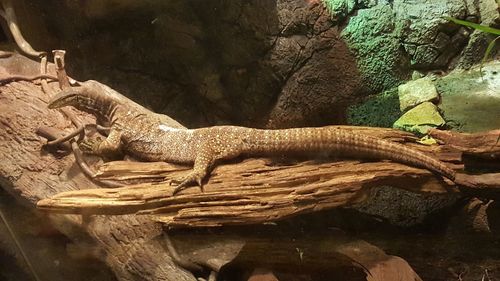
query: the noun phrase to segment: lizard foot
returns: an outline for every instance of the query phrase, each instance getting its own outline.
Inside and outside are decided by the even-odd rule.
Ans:
[[[83,153],[90,154],[96,154],[96,153],[98,150],[100,143],[104,142],[103,141],[101,138],[97,138],[95,139],[86,139],[80,143],[79,142],[79,147],[82,151]]]
[[[177,185],[173,191],[172,195],[176,194],[180,191],[186,188],[195,183],[200,187],[201,192],[203,192],[203,186],[202,182],[203,176],[196,173],[189,173],[188,175],[180,179],[175,179],[171,180],[171,185],[176,184],[178,184]]]

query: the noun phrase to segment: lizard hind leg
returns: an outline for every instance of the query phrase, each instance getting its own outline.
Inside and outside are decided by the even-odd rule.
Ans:
[[[177,184],[174,189],[172,193],[173,196],[182,190],[185,189],[191,185],[191,184],[196,183],[200,188],[201,192],[203,192],[203,185],[202,181],[204,177],[200,176],[193,171],[188,174],[188,175],[184,177],[179,179],[175,179],[171,180],[171,184]]]
[[[213,158],[209,156],[209,153],[200,153],[195,160],[193,168],[187,175],[179,179],[175,179],[171,180],[171,184],[177,184],[173,191],[173,195],[195,183],[199,186],[203,193],[203,179],[207,176],[209,168],[211,167],[214,162]]]

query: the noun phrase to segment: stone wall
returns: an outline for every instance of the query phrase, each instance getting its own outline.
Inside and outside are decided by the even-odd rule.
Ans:
[[[490,23],[499,17],[493,0],[474,1],[450,0],[387,1],[317,0],[236,1],[232,0],[186,1],[127,1],[107,0],[77,1],[38,0],[34,1],[16,1],[16,11],[26,38],[39,50],[66,49],[68,68],[71,75],[80,80],[95,79],[105,83],[156,111],[168,114],[190,127],[229,123],[260,127],[290,127],[345,123],[345,108],[366,96],[389,89],[410,78],[413,71],[427,72],[447,70],[456,66],[467,67],[478,61],[489,39],[487,35],[462,28],[441,18],[445,15]]]

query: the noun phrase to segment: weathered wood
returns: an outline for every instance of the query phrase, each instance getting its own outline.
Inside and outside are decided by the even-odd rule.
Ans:
[[[42,148],[46,140],[36,135],[37,129],[42,126],[54,127],[69,130],[72,125],[57,111],[47,109],[46,104],[48,98],[36,84],[25,82],[16,82],[1,87],[0,100],[0,177],[0,186],[32,207],[39,200],[63,191],[76,190],[82,187],[97,187],[81,174],[74,162],[73,156],[57,157]],[[64,215],[51,215],[58,229],[70,237],[78,238],[85,230],[106,253],[105,261],[113,270],[119,280],[195,280],[191,274],[175,265],[168,253],[162,247],[157,238],[163,231],[160,224],[155,223],[147,216],[96,216],[86,219],[83,225],[81,217]],[[14,74],[29,75],[36,74],[39,67],[36,62],[17,56],[0,60],[0,71],[1,75]],[[86,122],[94,122],[89,117],[76,113]]]
[[[170,179],[181,176],[186,167],[159,163],[110,162],[100,167],[99,178],[129,181],[145,180],[158,181],[165,178],[164,182],[137,184],[115,189],[88,189],[83,191],[65,192],[39,202],[38,207],[52,211],[64,213],[128,214],[126,213],[158,214],[155,218],[171,227],[197,227],[240,224],[251,224],[277,220],[292,216],[331,208],[351,206],[370,196],[370,188],[385,185],[401,188],[409,189],[415,192],[430,192],[435,193],[458,192],[458,188],[448,181],[443,180],[428,171],[388,161],[366,162],[349,160],[337,161],[308,161],[285,165],[275,165],[264,159],[248,159],[238,163],[220,165],[215,168],[204,188],[205,192],[200,193],[198,188],[191,188],[175,196],[171,196],[173,188],[169,183]],[[344,127],[342,129],[359,130],[363,133],[402,142],[407,141],[407,145],[429,153],[453,166],[457,169],[461,169],[461,151],[452,145],[430,146],[419,145],[414,143],[415,138],[409,134],[390,129],[372,128]],[[483,175],[476,178],[469,176],[458,176],[463,182],[486,183],[477,187],[489,189],[499,185],[494,175]],[[477,147],[484,146],[492,145],[480,142]]]
[[[264,159],[251,159],[235,165],[223,165],[215,169],[209,182],[205,185],[203,194],[196,188],[189,189],[176,196],[170,196],[173,188],[169,183],[155,184],[142,184],[113,189],[91,189],[83,191],[65,192],[39,202],[39,208],[65,213],[77,213],[88,212],[102,214],[118,214],[138,212],[144,214],[160,214],[155,218],[171,227],[190,227],[261,223],[285,218],[293,215],[312,212],[335,207],[350,206],[370,195],[369,188],[384,185],[410,189],[416,192],[458,192],[451,184],[443,182],[427,171],[389,162],[370,162],[348,161],[317,163],[313,161],[301,162],[292,166],[269,166]]]
[[[99,189],[90,181],[81,175],[71,156],[56,157],[41,148],[45,141],[34,133],[38,127],[43,126],[71,129],[69,122],[56,112],[47,110],[44,102],[49,99],[32,83],[12,83],[2,88],[0,99],[0,154],[4,160],[0,164],[0,183],[5,189],[21,198],[31,206],[38,200],[52,196],[47,202],[55,202],[55,205],[46,205],[62,212],[116,214],[136,212],[147,213],[161,213],[156,219],[178,227],[228,224],[253,223],[279,219],[298,214],[354,204],[368,198],[371,186],[388,185],[420,192],[446,193],[459,191],[451,183],[443,181],[427,171],[389,162],[331,161],[320,160],[280,164],[264,159],[249,159],[236,163],[220,165],[213,171],[204,193],[193,187],[174,197],[169,197],[172,187],[167,184],[157,184],[145,183],[118,189]],[[156,238],[163,233],[160,225],[151,222],[151,216],[87,216],[83,226],[81,218],[76,216],[51,215],[61,230],[71,237],[75,235],[75,230],[85,229],[107,253],[106,261],[121,280],[193,280],[192,276],[173,264],[168,254]],[[106,164],[100,171],[99,178],[136,182],[161,180],[165,176],[169,178],[181,175],[186,167],[155,163],[114,162]],[[460,169],[460,150],[445,145],[429,147],[413,143],[414,137],[406,133],[388,129],[356,128],[346,128],[400,141],[432,154]],[[73,200],[88,199],[84,205]],[[90,122],[89,117],[77,113],[84,120]],[[26,65],[32,65],[32,61],[20,61]],[[496,183],[494,177],[489,185]],[[79,191],[83,187],[91,189]],[[221,262],[214,268],[220,268]]]
[[[429,135],[458,150],[469,153],[479,155],[486,153],[490,154],[490,158],[495,157],[500,157],[500,129],[479,133],[470,134],[468,133],[462,133],[433,129],[429,131]]]
[[[272,164],[268,159],[248,159],[237,163],[216,166],[204,188],[205,192],[200,193],[198,188],[192,188],[175,196],[171,196],[173,188],[169,183],[171,179],[181,177],[186,167],[162,163],[112,162],[102,165],[98,173],[98,178],[106,180],[122,180],[128,183],[147,180],[155,182],[137,184],[115,189],[89,189],[81,191],[65,192],[39,202],[37,207],[55,212],[65,213],[126,214],[132,213],[149,214],[158,214],[155,219],[166,224],[170,227],[199,227],[240,224],[252,224],[278,220],[300,214],[338,207],[350,207],[370,196],[370,188],[385,185],[421,192],[442,193],[460,191],[453,183],[438,177],[428,171],[386,161],[373,162],[320,160],[301,162],[285,165]],[[338,126],[348,130],[355,130],[361,133],[401,142],[433,155],[458,169],[462,169],[461,152],[482,153],[487,149],[496,149],[497,144],[490,137],[490,142],[484,142],[482,138],[471,135],[463,135],[470,140],[476,139],[476,146],[469,144],[467,148],[456,144],[461,141],[459,137],[443,139],[449,144],[432,146],[419,145],[414,142],[415,138],[410,134],[391,129]],[[476,176],[460,175],[456,178],[462,185],[461,190],[473,195],[498,197],[499,176],[494,174]]]

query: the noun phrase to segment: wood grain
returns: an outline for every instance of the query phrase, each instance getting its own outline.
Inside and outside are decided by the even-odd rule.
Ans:
[[[38,203],[39,208],[62,213],[129,214],[129,213],[156,214],[155,219],[166,224],[170,227],[198,227],[260,223],[278,220],[301,214],[339,207],[348,207],[367,199],[370,195],[371,188],[386,185],[422,193],[455,193],[459,191],[452,183],[425,170],[387,161],[370,162],[322,158],[307,161],[301,160],[285,163],[276,163],[269,159],[253,159],[237,160],[232,163],[218,165],[212,172],[209,181],[205,184],[203,194],[196,186],[171,197],[174,186],[170,186],[170,179],[180,177],[188,167],[178,166],[165,163],[110,162],[101,166],[98,173],[100,179],[122,180],[128,182],[149,180],[153,182],[130,185],[122,188],[106,189],[90,189],[79,191],[61,193]],[[409,141],[412,146],[413,136],[392,129],[370,128],[348,128],[354,130],[361,130],[366,134],[375,135],[397,141]],[[459,151],[441,153],[439,146],[433,147],[417,145],[415,147],[430,154],[455,162],[449,164],[457,169],[461,169]]]

